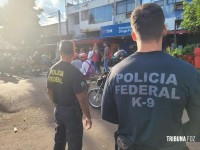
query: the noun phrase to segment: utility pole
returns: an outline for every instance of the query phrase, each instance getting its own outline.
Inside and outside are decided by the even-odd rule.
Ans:
[[[177,30],[180,26],[182,19],[177,19],[175,20],[174,29],[174,48],[177,48]]]
[[[65,13],[66,27],[66,32],[68,36],[68,18],[67,5],[67,0],[65,0]]]
[[[61,37],[61,14],[59,9],[58,11],[58,15],[59,27],[59,40],[60,42],[62,38]]]
[[[177,40],[176,36],[177,26],[177,20],[175,20],[174,29],[174,50],[177,46]]]

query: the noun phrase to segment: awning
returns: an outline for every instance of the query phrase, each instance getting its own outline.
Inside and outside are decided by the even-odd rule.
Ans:
[[[189,33],[187,30],[176,30],[176,34],[180,34]],[[175,33],[175,32],[173,29],[172,31],[168,31],[167,34],[170,34],[168,35],[173,34]]]
[[[75,39],[71,41],[75,44],[90,44],[99,43],[103,42],[102,39],[96,38],[90,38],[86,39]]]
[[[131,35],[132,30],[131,27],[130,22],[128,23],[119,24],[106,26],[101,27],[100,36],[100,38],[114,37],[119,36],[124,36]]]

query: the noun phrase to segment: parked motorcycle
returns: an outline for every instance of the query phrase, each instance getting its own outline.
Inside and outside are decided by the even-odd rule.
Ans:
[[[32,74],[36,76],[40,76],[39,75],[42,71],[39,65],[34,65],[33,67]]]
[[[101,107],[101,103],[104,86],[107,78],[107,74],[109,73],[104,73],[104,74],[100,76],[97,80],[97,86],[99,87],[91,89],[88,94],[89,102],[90,105],[94,108],[99,108]]]

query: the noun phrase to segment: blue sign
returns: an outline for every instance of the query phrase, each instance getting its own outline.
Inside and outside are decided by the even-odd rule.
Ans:
[[[128,23],[119,24],[106,26],[101,27],[100,36],[102,38],[111,37],[120,36],[124,36],[131,35],[132,30],[131,27],[130,22]]]

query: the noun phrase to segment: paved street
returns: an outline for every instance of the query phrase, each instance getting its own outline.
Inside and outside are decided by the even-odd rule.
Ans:
[[[0,150],[49,150],[53,148],[54,127],[53,106],[49,100],[46,91],[46,75],[39,77],[24,77],[8,79],[0,79],[0,110],[3,112],[0,112]],[[100,110],[91,108],[91,112],[93,120],[93,128],[90,130],[84,130],[84,143],[83,150],[110,150],[114,149],[113,134],[117,127],[101,120],[100,115]],[[200,143],[189,143],[191,150],[199,150]],[[187,116],[185,113],[183,119],[187,121]],[[13,130],[16,126],[17,130],[16,134]],[[90,85],[94,88],[94,83]]]

